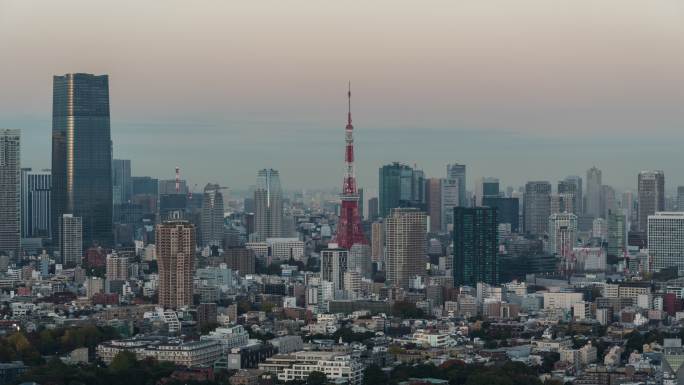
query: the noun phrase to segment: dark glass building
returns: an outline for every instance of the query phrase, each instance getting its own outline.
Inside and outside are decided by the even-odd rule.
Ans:
[[[396,162],[386,165],[379,169],[379,217],[389,217],[391,209],[402,207],[402,208],[413,207],[424,210],[426,201],[425,190],[425,179],[423,171],[411,168],[410,166]]]
[[[490,284],[499,284],[499,279],[497,227],[498,226],[497,209],[488,207],[477,207],[473,208],[455,207],[454,211],[453,246],[454,259],[453,268],[455,286],[466,285],[474,286],[479,282],[484,282]]]
[[[487,197],[483,197],[483,206],[491,207],[497,209],[498,223],[507,223],[511,224],[511,232],[519,233],[519,198]]]
[[[108,76],[77,73],[53,77],[52,178],[52,223],[58,223],[63,214],[71,214],[82,219],[83,243],[88,246],[95,242],[103,246],[111,246],[113,242],[112,221],[112,151],[108,87]],[[57,232],[58,226],[53,226],[53,240],[59,239]]]

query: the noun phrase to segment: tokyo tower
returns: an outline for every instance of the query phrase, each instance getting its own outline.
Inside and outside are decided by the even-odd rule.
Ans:
[[[353,128],[351,114],[351,92],[349,83],[348,96],[348,121],[345,130],[345,163],[346,167],[341,197],[341,210],[337,230],[337,236],[336,240],[340,248],[350,249],[353,244],[366,244],[368,243],[363,233],[358,205],[359,196],[357,190],[354,168],[354,157]]]

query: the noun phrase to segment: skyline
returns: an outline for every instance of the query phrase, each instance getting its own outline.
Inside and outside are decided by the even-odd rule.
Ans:
[[[684,40],[682,5],[674,1],[656,1],[645,11],[636,1],[562,2],[563,7],[532,0],[510,5],[498,0],[489,4],[432,2],[420,9],[392,2],[392,15],[385,15],[387,1],[368,5],[307,5],[304,15],[274,1],[257,4],[210,4],[200,9],[184,6],[179,2],[149,2],[134,6],[93,7],[77,1],[66,3],[81,6],[75,15],[63,3],[0,1],[0,49],[7,54],[0,67],[7,75],[0,90],[0,127],[22,129],[22,167],[49,168],[52,76],[75,71],[110,75],[111,119],[114,157],[133,161],[133,174],[172,179],[176,165],[191,185],[215,182],[240,190],[254,184],[257,169],[273,167],[281,172],[284,188],[337,188],[344,171],[342,144],[346,110],[346,83],[350,79],[354,87],[353,111],[356,129],[357,178],[366,191],[377,189],[377,168],[394,160],[417,165],[429,176],[444,176],[446,163],[466,163],[469,189],[479,176],[497,176],[504,185],[520,186],[529,180],[547,179],[553,184],[567,175],[582,175],[594,164],[604,171],[604,184],[635,191],[638,172],[644,169],[664,169],[668,192],[684,182],[684,170],[679,169],[681,131],[684,76],[680,70],[684,55],[676,50]],[[242,167],[247,158],[253,167]],[[85,37],[78,28],[89,29]]]

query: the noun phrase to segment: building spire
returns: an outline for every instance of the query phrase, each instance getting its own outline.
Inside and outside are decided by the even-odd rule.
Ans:
[[[351,125],[352,123],[351,112],[351,83],[349,80],[348,87],[348,125],[352,126]]]

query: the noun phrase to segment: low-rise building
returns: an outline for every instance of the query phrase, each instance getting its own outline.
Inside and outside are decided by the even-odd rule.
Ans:
[[[108,364],[111,363],[115,356],[120,352],[125,351],[129,351],[134,353],[138,359],[153,358],[159,361],[165,361],[172,362],[177,365],[192,367],[211,365],[221,356],[222,350],[219,342],[212,340],[205,340],[186,342],[176,339],[152,336],[150,337],[140,336],[124,340],[114,340],[101,343],[97,346],[96,352],[98,357]]]
[[[301,351],[295,353],[284,355],[279,354],[267,359],[267,360],[259,365],[259,369],[275,374],[280,381],[306,380],[311,372],[318,371],[324,373],[329,380],[335,381],[344,380],[350,385],[358,385],[362,383],[363,379],[363,364],[350,356],[343,353],[335,352],[313,351]]]

